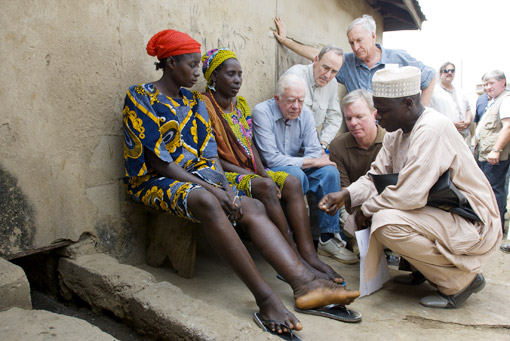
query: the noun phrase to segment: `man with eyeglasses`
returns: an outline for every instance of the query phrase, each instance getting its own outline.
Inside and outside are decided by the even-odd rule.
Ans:
[[[349,26],[347,30],[347,37],[353,53],[346,53],[344,63],[336,77],[339,83],[344,84],[348,93],[357,89],[364,89],[372,92],[372,78],[376,71],[381,69],[393,67],[412,66],[418,67],[421,71],[420,87],[422,91],[421,96],[421,100],[424,105],[429,105],[432,96],[436,78],[434,69],[415,59],[404,50],[390,49],[385,49],[381,45],[376,43],[376,23],[372,16],[366,14],[361,17],[354,20]],[[312,60],[318,54],[318,50],[311,46],[301,44],[286,36],[286,26],[278,16],[275,20],[277,30],[274,34],[275,38],[283,45],[298,54],[308,59]]]
[[[430,103],[430,107],[443,114],[449,118],[453,123],[466,142],[469,147],[471,144],[471,135],[469,127],[470,127],[472,120],[472,115],[469,103],[465,95],[460,90],[455,88],[452,82],[453,82],[455,75],[455,65],[450,62],[445,62],[440,68],[440,81],[439,86],[436,86]]]
[[[284,171],[299,178],[301,182],[304,194],[310,193],[319,199],[325,195],[340,190],[340,176],[336,166],[323,151],[318,138],[312,112],[304,104],[306,96],[305,83],[301,77],[291,73],[283,75],[278,81],[276,94],[270,99],[256,105],[252,113],[252,117],[254,136],[260,155],[265,165],[273,171]],[[331,216],[319,210],[318,217],[318,222],[321,235],[318,248],[318,252],[339,261],[345,259],[344,253],[348,251],[343,243],[334,237],[340,230],[338,213]]]
[[[342,122],[342,115],[340,111],[337,82],[334,80],[343,63],[343,50],[337,47],[330,45],[326,45],[314,59],[312,64],[307,65],[297,64],[288,69],[285,73],[290,73],[298,75],[305,81],[306,89],[306,93],[304,105],[312,112],[315,122],[315,126],[319,134],[319,138],[323,149],[327,150],[331,142],[338,132]]]

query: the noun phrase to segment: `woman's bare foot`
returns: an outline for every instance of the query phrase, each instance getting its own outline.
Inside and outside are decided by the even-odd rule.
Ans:
[[[330,281],[320,279],[316,279],[296,289],[294,294],[296,306],[301,309],[314,309],[323,307],[330,304],[334,304],[347,305],[353,302],[360,295],[359,291],[350,291]]]
[[[283,304],[276,294],[273,294],[262,302],[257,302],[261,317],[265,321],[264,325],[269,329],[280,334],[289,330],[293,330],[300,331],[303,327],[301,323]]]
[[[334,282],[338,284],[342,284],[344,281],[343,277],[337,273],[328,265],[320,260],[317,256],[318,255],[313,256],[309,257],[303,257],[308,264],[316,270],[326,275],[326,279],[332,280]],[[319,276],[318,278],[324,278],[323,276]]]

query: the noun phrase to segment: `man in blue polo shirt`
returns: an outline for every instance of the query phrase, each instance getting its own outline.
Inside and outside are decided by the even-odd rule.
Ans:
[[[358,89],[364,89],[372,92],[372,78],[376,71],[386,68],[408,66],[415,66],[421,70],[421,82],[420,87],[422,91],[421,100],[424,105],[429,105],[435,83],[436,74],[434,69],[425,65],[411,56],[405,50],[387,49],[383,48],[380,44],[376,44],[376,25],[374,19],[368,15],[364,15],[354,20],[349,26],[347,30],[347,37],[353,53],[349,53],[345,54],[345,61],[336,78],[339,83],[344,84],[348,92]],[[304,45],[286,37],[286,29],[282,19],[278,17],[274,20],[278,30],[273,34],[280,43],[298,54],[308,59],[313,60],[318,54],[318,50],[310,46]]]

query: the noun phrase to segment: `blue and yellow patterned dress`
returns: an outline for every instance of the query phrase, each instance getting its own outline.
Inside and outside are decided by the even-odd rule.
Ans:
[[[215,159],[217,155],[216,143],[209,121],[209,117],[200,93],[180,88],[181,99],[173,99],[159,93],[151,82],[130,87],[127,93],[123,110],[125,181],[128,195],[134,200],[154,208],[197,222],[197,220],[187,208],[187,196],[192,190],[203,187],[198,184],[180,181],[161,176],[148,166],[145,159],[144,148],[150,150],[164,162],[174,162],[183,168],[188,172],[217,187],[223,188],[228,185],[226,177],[215,169]]]

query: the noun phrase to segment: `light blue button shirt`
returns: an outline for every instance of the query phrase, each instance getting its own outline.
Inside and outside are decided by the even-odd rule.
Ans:
[[[312,112],[307,108],[303,106],[303,110],[298,118],[293,120],[285,120],[282,115],[275,100],[271,99],[256,105],[252,113],[252,122],[254,134],[254,139],[262,159],[266,166],[270,168],[282,166],[295,166],[301,168],[303,163],[303,158],[319,158],[322,154],[322,149],[318,137]]]
[[[372,92],[372,78],[376,71],[385,68],[387,64],[395,64],[399,67],[406,66],[415,66],[421,70],[421,90],[425,89],[435,76],[435,70],[412,57],[405,50],[389,49],[384,49],[380,44],[375,44],[381,51],[381,60],[369,70],[367,65],[352,53],[345,54],[345,61],[342,67],[336,76],[337,81],[345,86],[348,92],[358,89],[364,89]]]

